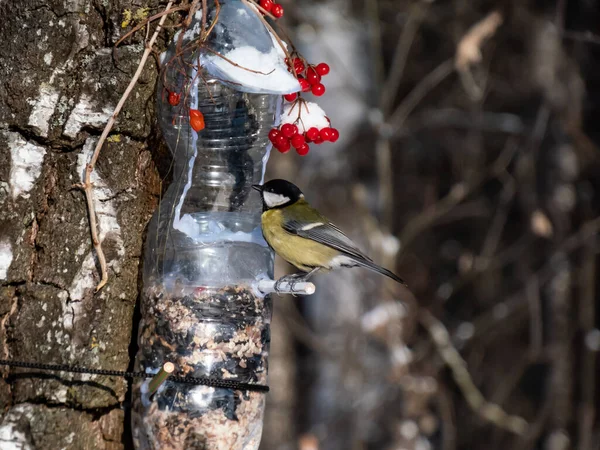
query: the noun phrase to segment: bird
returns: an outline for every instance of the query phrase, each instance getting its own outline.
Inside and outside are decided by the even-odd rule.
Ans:
[[[291,182],[281,179],[273,179],[261,185],[255,184],[251,186],[261,194],[263,210],[261,217],[261,226],[263,235],[267,243],[277,254],[302,272],[290,275],[278,281],[293,281],[292,285],[300,281],[307,281],[317,272],[326,272],[340,268],[363,267],[384,275],[405,286],[404,280],[389,270],[378,265],[360,250],[357,246],[342,230],[309,204],[301,190]]]

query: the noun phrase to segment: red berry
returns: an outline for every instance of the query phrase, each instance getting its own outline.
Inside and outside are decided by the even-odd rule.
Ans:
[[[203,115],[199,110],[194,109],[190,109],[189,114],[190,120],[190,124],[193,130],[197,132],[198,132],[205,128],[204,116]]]
[[[323,76],[327,75],[330,71],[330,69],[329,65],[323,62],[316,66],[316,71],[319,75]]]
[[[268,12],[270,12],[273,6],[273,1],[271,0],[260,0],[260,6],[265,10]]]
[[[275,145],[275,148],[281,153],[285,153],[289,151],[291,147],[290,142],[290,141],[286,139],[286,140],[282,142],[278,145]]]
[[[306,137],[313,141],[319,136],[319,131],[316,127],[312,127],[306,131]]]
[[[275,129],[271,129],[268,136],[270,141],[274,143],[276,139],[280,134],[279,130]]]
[[[321,77],[313,67],[309,67],[306,74],[306,78],[312,86],[320,83],[321,79]]]
[[[180,102],[181,95],[177,93],[173,92],[170,92],[168,97],[168,101],[171,106],[177,106]]]
[[[319,83],[312,86],[312,93],[316,96],[322,96],[325,92],[325,86],[321,83]]]
[[[282,6],[282,5],[274,3],[271,8],[271,14],[277,18],[281,18],[282,17],[284,13],[284,9]]]
[[[290,94],[284,95],[284,99],[290,102],[294,101],[297,97],[297,93],[292,93]]]
[[[290,138],[298,133],[298,128],[296,125],[290,124],[283,124],[281,127],[281,133],[284,137],[289,138]]]
[[[301,74],[305,69],[305,65],[303,61],[298,57],[297,56],[294,60],[294,68],[297,74]]]
[[[305,140],[304,136],[300,134],[295,134],[291,139],[291,144],[294,148],[298,149],[305,145]]]
[[[279,147],[283,146],[289,140],[284,135],[280,133],[274,140],[273,143],[274,146]]]
[[[320,135],[316,137],[313,141],[315,144],[319,144],[323,143],[323,139]]]
[[[309,152],[310,148],[309,145],[305,143],[300,147],[295,149],[300,156],[304,156]]]
[[[320,136],[323,141],[328,141],[331,139],[332,133],[332,129],[328,127],[327,127],[320,130]]]
[[[336,142],[339,138],[339,132],[337,129],[333,128],[331,128],[331,131],[330,142]]]
[[[301,87],[302,92],[307,92],[311,90],[311,86],[309,82],[303,77],[299,76],[298,79],[298,81]]]

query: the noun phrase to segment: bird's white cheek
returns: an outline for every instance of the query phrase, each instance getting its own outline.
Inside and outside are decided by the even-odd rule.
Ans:
[[[271,208],[274,207],[282,205],[290,201],[290,198],[280,194],[277,194],[268,192],[264,192],[263,195],[264,200],[267,206]]]

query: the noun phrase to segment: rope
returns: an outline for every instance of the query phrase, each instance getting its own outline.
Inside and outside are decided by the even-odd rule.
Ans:
[[[0,359],[0,366],[4,366],[24,368],[58,372],[65,372],[120,377],[129,379],[138,378],[152,378],[157,374],[152,374],[144,372],[132,372],[112,370],[98,369],[58,364],[49,364],[19,361],[15,361]],[[269,386],[242,382],[234,380],[229,380],[201,377],[192,377],[170,376],[168,379],[175,382],[189,384],[244,391],[269,392]]]

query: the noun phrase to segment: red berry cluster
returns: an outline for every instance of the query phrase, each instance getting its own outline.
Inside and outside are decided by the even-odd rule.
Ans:
[[[325,92],[325,87],[321,82],[321,78],[329,73],[330,70],[329,65],[323,62],[316,65],[306,65],[302,58],[298,57],[295,57],[291,64],[288,58],[286,58],[286,63],[290,72],[292,71],[292,65],[298,77],[298,81],[301,87],[301,92],[306,92],[311,91],[316,96],[322,96]],[[284,96],[285,99],[289,101],[294,101],[298,95],[297,93],[293,93]]]
[[[259,4],[265,11],[269,12],[276,18],[280,18],[282,17],[284,13],[284,9],[282,5],[274,2],[273,0],[260,0]]]
[[[275,128],[271,129],[269,133],[269,139],[280,153],[287,153],[293,145],[298,154],[302,156],[306,155],[310,151],[309,143],[321,144],[326,141],[335,142],[339,139],[339,133],[337,129],[329,127],[325,127],[320,130],[315,127],[310,128],[306,132],[301,133],[296,125],[287,123],[282,125],[279,129]]]

